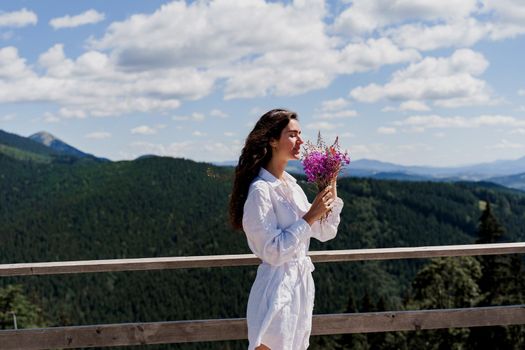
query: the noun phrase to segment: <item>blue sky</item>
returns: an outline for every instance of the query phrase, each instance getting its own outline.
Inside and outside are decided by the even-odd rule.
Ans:
[[[180,1],[137,0],[133,1],[19,1],[2,2],[0,6],[0,129],[26,136],[44,129],[81,150],[114,160],[132,159],[145,153],[188,158],[201,161],[221,161],[237,159],[245,137],[259,116],[270,108],[283,107],[298,112],[305,139],[314,139],[319,129],[328,141],[337,135],[354,160],[368,158],[408,165],[447,166],[517,158],[525,156],[525,3],[520,0],[362,0],[333,2],[318,0],[277,1],[250,0]]]

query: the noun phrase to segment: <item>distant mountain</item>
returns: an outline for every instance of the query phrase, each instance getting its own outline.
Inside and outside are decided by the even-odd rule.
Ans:
[[[525,156],[515,160],[499,160],[492,162],[479,164],[463,167],[457,168],[460,172],[476,174],[476,173],[493,176],[503,176],[522,173],[525,173]]]
[[[380,180],[384,179],[387,180],[410,181],[436,181],[436,179],[427,176],[408,174],[401,172],[380,172],[368,177]]]
[[[508,187],[523,190],[525,189],[525,179],[523,175],[525,172],[525,157],[514,160],[503,160],[466,166],[450,167],[408,166],[368,159],[363,159],[352,161],[350,165],[343,168],[342,173],[342,177],[363,177],[377,179],[387,179],[403,181],[431,181],[436,182],[479,181],[486,181],[493,182]],[[297,174],[304,174],[303,167],[300,161],[296,160],[288,163],[287,171]],[[215,162],[214,164],[220,166],[235,166],[237,161]]]
[[[220,162],[212,162],[213,165],[220,166],[228,166],[235,167],[237,165],[238,161],[224,161]]]
[[[83,161],[109,162],[109,160],[104,158],[100,158],[90,154],[81,151],[69,145],[47,132],[41,132],[34,134],[29,137],[25,137],[4,131],[0,129],[0,153],[18,160],[30,161],[38,163],[74,163],[79,161]]]
[[[52,149],[58,153],[63,155],[67,155],[79,158],[89,158],[97,160],[108,161],[110,160],[103,158],[99,158],[91,154],[86,153],[81,151],[74,147],[64,142],[50,133],[42,131],[29,136],[29,139],[33,140]]]
[[[476,181],[491,182],[511,188],[525,190],[525,157],[514,160],[501,160],[467,166],[453,167],[435,167],[413,166],[405,166],[365,159],[352,162],[349,167],[343,169],[343,176],[367,177],[379,179],[393,179],[402,180],[455,182],[460,181]]]
[[[408,166],[406,166],[366,159],[363,159],[352,162],[348,168],[346,169],[350,176],[355,170],[371,172],[372,173],[382,172],[403,173],[433,178],[454,178],[474,181],[486,179],[497,176],[506,176],[525,172],[525,157],[514,160],[498,160],[493,162],[476,164],[467,166],[449,167]]]
[[[42,163],[49,163],[53,161],[54,157],[58,157],[59,153],[52,149],[33,140],[14,134],[0,130],[0,153],[4,154],[13,158],[21,160],[29,160]]]
[[[525,191],[525,173],[520,173],[522,174],[519,174],[507,176],[495,177],[487,180],[504,186],[507,187],[519,189]]]
[[[54,150],[41,143],[34,140],[11,133],[0,130],[0,144],[11,147],[19,149],[25,151],[42,155],[46,155],[50,156],[59,154]]]
[[[406,167],[404,166],[391,163],[368,159],[359,159],[361,160],[352,161],[350,165],[344,169],[351,173],[354,170],[364,170],[375,173],[383,172],[384,173],[406,173],[407,171]]]
[[[145,154],[143,155],[142,155],[134,159],[137,160],[152,158],[157,158],[162,157],[154,154]]]

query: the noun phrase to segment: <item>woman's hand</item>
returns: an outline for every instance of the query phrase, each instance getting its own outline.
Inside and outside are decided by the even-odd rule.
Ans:
[[[331,185],[332,189],[331,191],[333,196],[334,201],[337,197],[337,177],[336,177],[331,181]]]
[[[334,189],[336,194],[337,193],[333,186],[329,184],[324,190],[317,194],[311,206],[309,211],[303,216],[303,219],[308,222],[311,226],[324,215],[332,208],[332,204],[336,197],[334,197]]]

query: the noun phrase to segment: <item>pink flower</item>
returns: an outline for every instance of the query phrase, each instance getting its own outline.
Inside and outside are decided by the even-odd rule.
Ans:
[[[309,141],[306,142],[303,153],[302,161],[305,173],[309,182],[315,182],[317,185],[320,192],[322,190],[327,186],[336,178],[344,165],[348,165],[350,162],[350,158],[347,151],[342,152],[338,143],[338,136],[331,146],[326,146],[319,131],[318,135],[317,144],[313,144]]]

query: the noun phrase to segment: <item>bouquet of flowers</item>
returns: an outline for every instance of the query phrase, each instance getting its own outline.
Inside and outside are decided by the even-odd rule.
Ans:
[[[338,175],[343,166],[350,163],[350,158],[347,151],[342,152],[338,143],[338,136],[331,146],[326,146],[319,131],[318,135],[317,144],[313,144],[309,141],[306,142],[304,148],[302,161],[305,173],[309,182],[316,182],[319,191],[321,191],[327,187]]]

